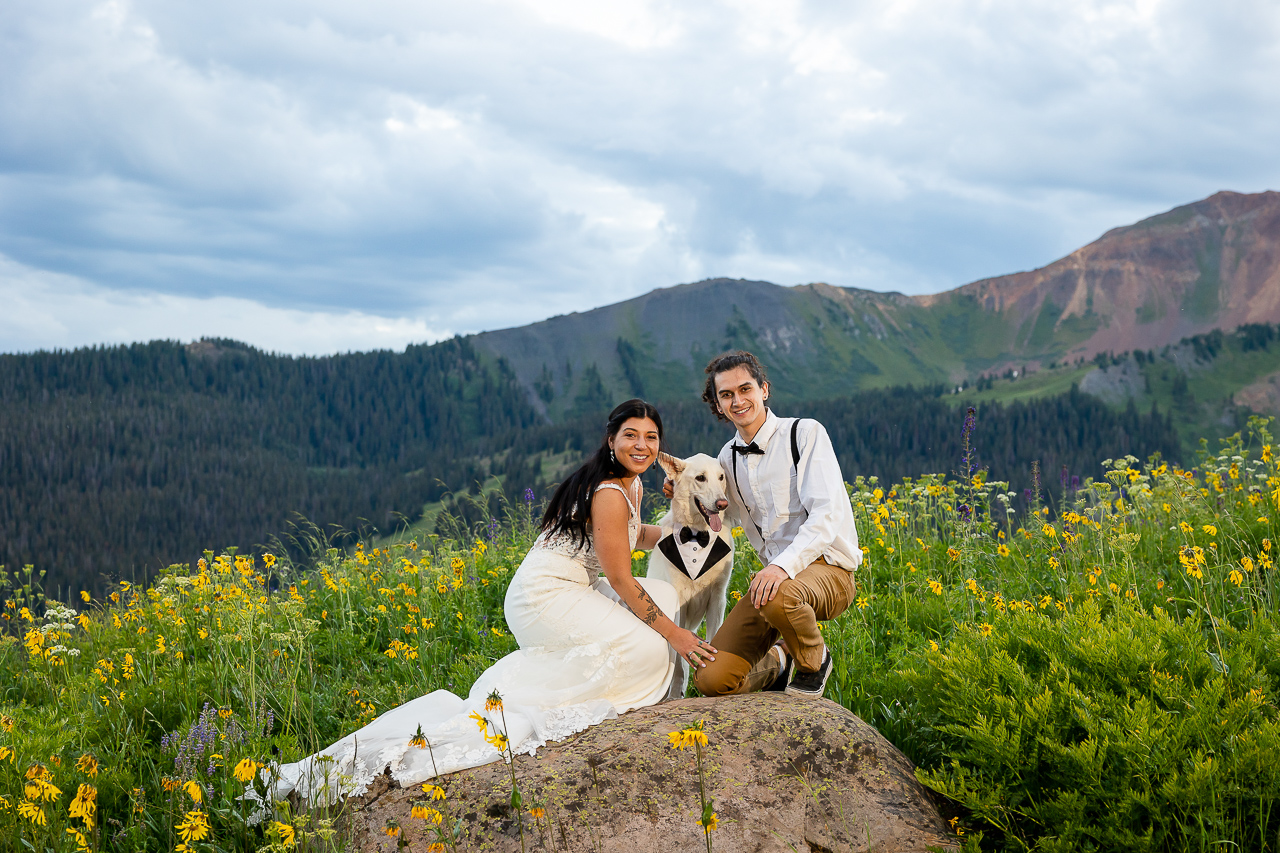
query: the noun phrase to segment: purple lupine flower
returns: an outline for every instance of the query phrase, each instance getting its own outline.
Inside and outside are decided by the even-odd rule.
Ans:
[[[487,529],[487,539],[492,542],[496,539],[499,528],[499,523],[496,518],[491,517]]]
[[[530,488],[525,488],[523,496],[524,500],[527,504],[531,504],[535,500],[535,496],[534,491]]]
[[[963,464],[966,476],[972,477],[976,470],[976,461],[974,457],[970,439],[972,431],[976,425],[976,407],[968,407],[963,423],[962,434]]]

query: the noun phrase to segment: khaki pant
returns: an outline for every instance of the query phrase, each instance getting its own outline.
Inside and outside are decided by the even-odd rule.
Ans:
[[[755,692],[767,686],[779,675],[780,663],[770,650],[780,636],[795,657],[797,669],[813,672],[822,664],[824,641],[816,623],[838,617],[853,600],[856,588],[851,572],[820,559],[780,585],[774,598],[757,611],[747,595],[738,601],[710,643],[717,649],[716,659],[695,673],[695,684],[704,695],[713,696]]]

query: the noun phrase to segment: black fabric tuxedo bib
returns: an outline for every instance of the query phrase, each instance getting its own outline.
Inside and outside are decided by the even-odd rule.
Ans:
[[[677,569],[691,579],[696,579],[705,569],[714,565],[732,552],[732,548],[720,536],[713,536],[709,546],[701,546],[695,538],[685,542],[679,541],[679,530],[675,530],[662,537],[658,542],[656,547]]]

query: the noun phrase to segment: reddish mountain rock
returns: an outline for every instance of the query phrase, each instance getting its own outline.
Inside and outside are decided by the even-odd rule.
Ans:
[[[1043,268],[975,282],[942,294],[914,298],[914,303],[928,308],[956,298],[975,298],[986,310],[1005,314],[1018,331],[1012,350],[1029,355],[1039,354],[1053,339],[1074,338],[1065,356],[1089,358],[1097,352],[1155,348],[1216,328],[1230,330],[1244,323],[1280,322],[1280,192],[1246,194],[1224,191],[1199,201],[1109,232],[1096,241]]]

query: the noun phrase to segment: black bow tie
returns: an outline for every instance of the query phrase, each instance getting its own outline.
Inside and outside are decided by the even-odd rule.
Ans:
[[[764,455],[765,451],[759,447],[757,443],[753,441],[749,444],[745,446],[740,445],[735,443],[732,447],[733,451],[739,454],[760,455]]]
[[[678,534],[678,541],[682,544],[695,539],[701,547],[705,547],[709,544],[710,538],[709,531],[704,530],[699,531],[687,526],[681,528]]]

